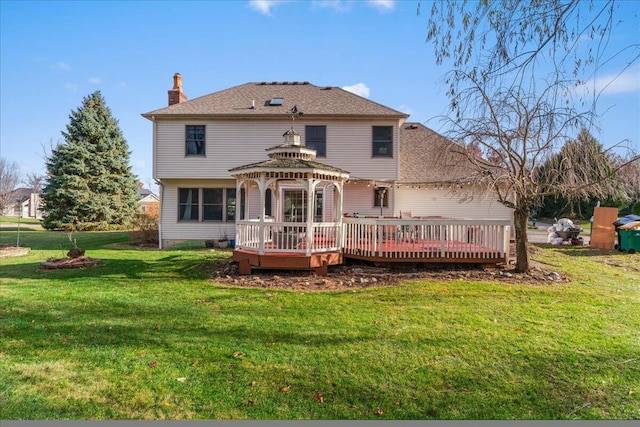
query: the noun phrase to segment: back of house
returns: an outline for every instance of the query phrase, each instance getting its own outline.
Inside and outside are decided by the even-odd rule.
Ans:
[[[262,207],[257,192],[250,192],[246,204],[238,191],[230,169],[267,160],[267,149],[283,144],[283,134],[292,128],[299,134],[302,145],[316,150],[316,161],[350,172],[349,180],[345,185],[341,212],[354,216],[472,218],[511,219],[511,211],[486,195],[461,205],[459,182],[466,170],[457,161],[443,162],[440,154],[451,142],[422,124],[407,122],[408,115],[334,86],[317,86],[308,82],[250,82],[189,100],[182,89],[182,76],[175,74],[172,88],[168,92],[168,106],[142,115],[153,122],[153,176],[160,186],[160,240],[162,248],[183,240],[209,240],[235,236],[235,220],[258,218],[262,212],[276,221],[295,221],[306,208],[301,185],[295,181],[278,187],[279,195],[267,194]],[[332,191],[317,191],[313,208],[316,222],[336,221],[334,205],[339,202]],[[277,213],[275,198],[283,201]]]

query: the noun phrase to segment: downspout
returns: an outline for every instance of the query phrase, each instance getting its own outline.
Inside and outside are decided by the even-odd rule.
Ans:
[[[164,187],[163,182],[159,180],[154,178],[155,183],[158,185],[160,191],[159,192],[160,206],[158,214],[158,231],[159,245],[159,249],[163,249],[162,244],[162,219],[163,201],[163,197]]]

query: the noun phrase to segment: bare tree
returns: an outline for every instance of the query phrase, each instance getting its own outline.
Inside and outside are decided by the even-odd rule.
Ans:
[[[446,75],[451,116],[445,118],[447,136],[471,149],[457,151],[474,165],[470,179],[480,191],[494,191],[501,203],[513,209],[516,238],[516,270],[523,273],[529,270],[526,227],[531,210],[545,195],[560,194],[578,198],[607,193],[614,187],[613,180],[623,165],[637,162],[638,156],[628,156],[626,163],[611,167],[610,158],[602,155],[591,158],[584,173],[566,168],[567,160],[588,147],[575,144],[562,152],[558,165],[548,166],[544,173],[559,178],[551,185],[545,185],[540,172],[543,165],[583,128],[590,129],[596,127],[596,103],[599,94],[594,89],[592,105],[579,112],[584,102],[576,87],[593,78],[602,63],[625,56],[625,69],[640,57],[640,43],[612,53],[608,49],[608,37],[617,25],[615,20],[616,2],[612,0],[603,2],[571,0],[506,0],[469,2],[445,0],[432,4],[428,25],[427,41],[433,44],[438,65],[451,60],[454,68]],[[482,155],[468,155],[479,150]]]
[[[0,156],[0,215],[4,212],[6,208],[15,202],[14,191],[19,183],[21,182],[18,164],[14,161],[10,161]]]

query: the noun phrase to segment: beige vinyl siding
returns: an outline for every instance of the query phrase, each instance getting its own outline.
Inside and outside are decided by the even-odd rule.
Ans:
[[[159,179],[195,179],[230,178],[229,169],[247,164],[267,160],[266,149],[283,143],[283,135],[292,125],[292,121],[280,120],[249,121],[241,120],[211,121],[194,120],[155,121],[154,155],[155,171],[154,176]],[[399,134],[397,121],[345,121],[299,120],[294,123],[294,129],[301,134],[301,140],[304,145],[305,138],[304,131],[306,125],[323,125],[327,126],[326,158],[318,158],[320,162],[349,171],[352,177],[367,179],[392,180],[397,178],[398,150],[398,142]],[[381,126],[394,126],[393,158],[372,158],[372,125]],[[206,156],[185,156],[185,128],[186,124],[206,126]]]
[[[411,211],[413,216],[440,216],[450,218],[487,219],[512,219],[512,210],[506,207],[495,200],[488,196],[467,202],[461,203],[460,200],[461,194],[452,194],[449,190],[443,189],[423,189],[399,188],[395,190],[396,194],[396,199],[395,212],[398,217],[401,211]]]
[[[381,213],[380,207],[374,206],[374,186],[367,187],[367,185],[362,183],[356,184],[349,184],[345,185],[343,205],[343,212],[350,215],[359,214],[369,216],[379,216]],[[388,190],[389,192],[388,207],[383,207],[382,216],[392,216],[394,212],[395,190],[392,186]]]
[[[233,238],[235,235],[235,222],[220,222],[210,221],[204,222],[178,221],[178,188],[235,188],[235,180],[170,180],[168,181],[163,181],[163,198],[161,206],[161,226],[162,234],[161,239],[166,240],[204,240],[222,238],[226,232],[227,238]]]

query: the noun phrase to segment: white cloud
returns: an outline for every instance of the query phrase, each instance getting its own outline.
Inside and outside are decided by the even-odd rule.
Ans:
[[[627,69],[621,75],[613,74],[605,75],[598,77],[593,81],[589,83],[589,87],[595,87],[596,91],[602,91],[602,95],[610,95],[640,91],[640,64]]]
[[[98,77],[93,77],[89,78],[89,83],[94,84],[98,84],[102,83],[102,78]]]
[[[119,85],[124,88],[127,87],[127,83],[125,81],[121,81]]]
[[[350,86],[346,86],[342,87],[342,89],[355,94],[363,97],[368,98],[370,94],[370,88],[368,87],[363,83],[359,83]]]
[[[71,90],[69,91],[75,92],[78,90],[78,86],[77,84],[69,83],[65,83],[64,87],[66,88],[64,89]]]
[[[351,5],[353,4],[353,0],[314,0],[312,3],[313,6],[323,8],[332,9],[338,12],[347,12],[351,10]]]
[[[255,11],[263,14],[270,17],[272,8],[280,4],[288,2],[288,0],[249,0],[249,7]]]
[[[59,70],[69,71],[71,70],[71,66],[68,64],[61,61],[58,62],[54,64],[54,68],[61,69]]]
[[[369,1],[367,3],[371,6],[384,11],[390,11],[394,9],[395,5],[395,0],[367,0]]]
[[[135,162],[135,165],[137,169],[146,169],[146,163],[144,161],[140,160],[139,160]]]

